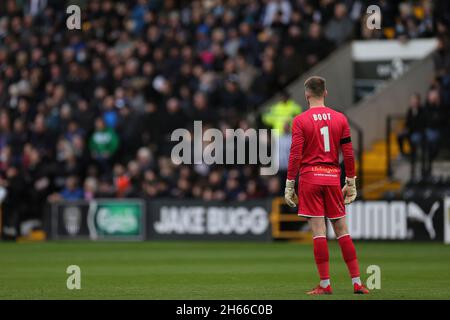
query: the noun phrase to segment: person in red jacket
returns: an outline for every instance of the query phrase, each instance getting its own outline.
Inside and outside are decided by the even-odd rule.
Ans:
[[[285,198],[288,205],[294,208],[298,203],[298,215],[307,218],[313,233],[314,253],[315,260],[320,277],[320,284],[307,294],[332,294],[329,273],[329,256],[326,235],[326,228],[325,217],[330,220],[339,243],[345,261],[349,271],[354,289],[354,293],[365,294],[369,292],[361,282],[358,261],[354,245],[349,233],[345,218],[345,204],[349,204],[354,201],[357,195],[355,180],[355,170],[353,150],[350,129],[347,119],[343,114],[324,106],[324,100],[327,94],[325,79],[315,76],[308,79],[305,83],[305,96],[310,108],[293,119],[292,128],[292,138],[285,192]],[[344,188],[340,189],[340,177],[339,154],[340,149],[343,155],[346,175],[346,180]],[[295,181],[299,174],[299,180],[298,197],[295,190]]]

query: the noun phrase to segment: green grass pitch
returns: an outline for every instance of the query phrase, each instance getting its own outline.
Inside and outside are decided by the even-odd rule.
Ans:
[[[316,285],[318,280],[313,258],[311,245],[291,243],[186,242],[47,242],[30,244],[0,243],[0,299],[311,299],[303,293]],[[313,299],[450,299],[450,246],[427,243],[375,243],[357,242],[356,246],[359,256],[363,281],[367,279],[366,268],[370,265],[378,265],[381,269],[381,289],[372,291],[370,295],[356,296],[352,294],[350,281],[336,241],[330,241],[331,276],[334,292],[333,296],[318,296]],[[70,265],[78,265],[81,269],[81,290],[67,290],[66,285],[66,268]]]

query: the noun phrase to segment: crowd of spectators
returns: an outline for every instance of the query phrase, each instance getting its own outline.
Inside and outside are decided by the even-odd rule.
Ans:
[[[438,40],[438,49],[434,52],[433,57],[435,72],[435,77],[430,85],[424,100],[417,92],[411,96],[408,109],[406,116],[404,129],[398,135],[398,142],[401,155],[406,158],[410,157],[411,169],[410,179],[414,182],[421,179],[429,180],[433,175],[433,163],[441,152],[450,152],[450,59],[450,41],[447,27],[443,26],[437,32]],[[420,162],[420,176],[417,175],[417,163]],[[406,152],[405,141],[407,141],[409,146],[409,152]]]
[[[175,166],[170,159],[170,134],[177,128],[192,128],[193,120],[202,120],[205,127],[228,128],[247,128],[249,124],[244,117],[302,73],[322,60],[335,48],[352,38],[412,38],[432,35],[436,27],[442,28],[443,22],[433,20],[431,1],[410,1],[262,0],[257,1],[233,0],[178,1],[172,0],[132,0],[128,1],[88,0],[1,0],[0,8],[0,184],[8,191],[5,203],[6,223],[13,224],[24,216],[41,217],[46,201],[85,199],[100,197],[162,197],[243,200],[280,194],[282,188],[278,177],[260,177],[256,166]],[[383,29],[368,30],[364,12],[368,4],[379,4],[383,18]],[[69,3],[81,6],[81,30],[68,30],[66,26],[66,7]]]

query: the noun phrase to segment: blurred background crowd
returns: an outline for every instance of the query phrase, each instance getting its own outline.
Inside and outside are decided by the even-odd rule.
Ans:
[[[1,0],[0,9],[0,182],[8,191],[5,207],[8,219],[17,219],[21,216],[40,217],[46,201],[88,199],[99,197],[140,197],[150,199],[158,197],[243,200],[278,195],[283,190],[280,177],[260,177],[257,166],[175,166],[170,159],[171,146],[170,135],[177,128],[192,129],[194,120],[202,120],[204,128],[249,128],[248,115],[257,111],[262,104],[301,74],[324,59],[333,50],[351,39],[406,39],[433,36],[438,29],[442,38],[442,49],[436,57],[438,79],[427,98],[428,104],[434,104],[444,91],[448,102],[448,74],[450,62],[447,39],[446,1],[432,1],[284,0],[206,0],[202,1],[148,0],[120,1]],[[286,96],[262,118],[264,126],[286,129],[286,123],[303,108]],[[367,30],[364,11],[368,4],[380,5],[384,28],[380,30]],[[82,30],[67,30],[65,8],[71,3],[81,6]],[[285,110],[282,122],[274,120],[270,113],[278,109]],[[411,129],[404,134],[407,139],[415,140]],[[411,104],[420,105],[423,99],[413,98]],[[426,137],[436,137],[427,131]]]
[[[437,194],[446,193],[450,190],[450,176],[433,176],[433,163],[439,159],[450,159],[450,46],[447,25],[441,25],[436,32],[438,41],[438,48],[433,54],[434,71],[435,75],[433,81],[428,84],[428,88],[425,98],[416,92],[410,98],[408,109],[405,118],[404,128],[398,134],[397,138],[401,158],[410,161],[410,179],[404,190],[403,197],[414,197],[426,190]]]

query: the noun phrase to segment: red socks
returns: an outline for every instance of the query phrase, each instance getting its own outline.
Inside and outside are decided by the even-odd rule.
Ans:
[[[314,254],[315,260],[320,277],[321,280],[325,280],[329,279],[329,255],[326,237],[320,237],[320,236],[313,239],[314,247]]]
[[[315,260],[319,274],[321,280],[328,280],[330,276],[329,275],[329,254],[328,249],[327,240],[325,236],[320,236],[313,238],[314,250],[314,254]],[[360,276],[359,267],[355,248],[352,240],[350,235],[344,235],[337,239],[341,248],[343,258],[348,268],[351,278],[356,278]]]
[[[338,240],[344,260],[347,265],[350,275],[352,278],[359,277],[360,275],[358,262],[354,245],[350,235],[347,234],[340,237]]]

